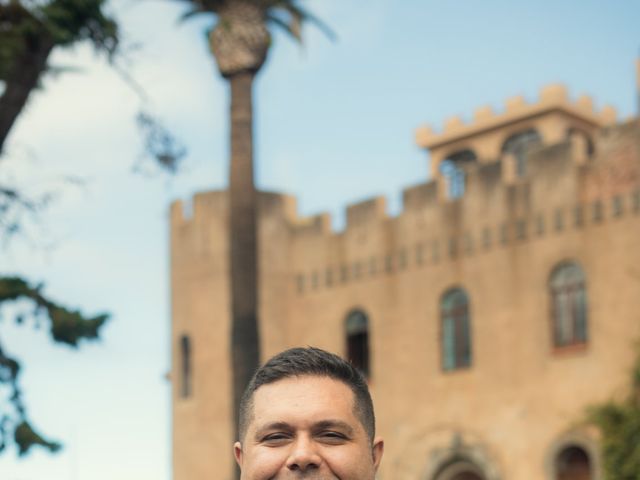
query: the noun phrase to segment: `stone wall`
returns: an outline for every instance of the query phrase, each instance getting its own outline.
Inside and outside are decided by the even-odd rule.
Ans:
[[[584,149],[570,140],[544,146],[528,156],[526,177],[506,182],[499,162],[478,164],[468,171],[464,196],[444,201],[437,180],[405,189],[403,211],[396,217],[387,216],[385,198],[375,198],[347,207],[347,227],[341,232],[332,231],[328,214],[302,219],[295,214],[295,198],[276,194],[260,194],[260,310],[263,355],[267,357],[292,345],[314,345],[345,354],[344,322],[348,313],[358,307],[370,317],[372,387],[380,432],[387,440],[380,480],[429,479],[452,458],[464,458],[481,467],[486,479],[551,480],[550,464],[556,451],[569,441],[583,446],[598,463],[597,435],[578,424],[586,405],[623,394],[633,354],[632,340],[640,338],[640,126],[633,122],[597,130],[595,155],[586,159]],[[225,192],[196,194],[191,215],[185,215],[181,201],[171,209],[174,479],[230,478],[232,465],[230,407],[227,206]],[[566,260],[579,262],[587,276],[589,341],[578,349],[553,349],[548,282],[553,267]],[[441,369],[439,302],[444,291],[456,285],[469,294],[473,351],[471,368],[446,372]],[[187,398],[180,398],[179,336],[189,334],[193,345],[193,393]]]

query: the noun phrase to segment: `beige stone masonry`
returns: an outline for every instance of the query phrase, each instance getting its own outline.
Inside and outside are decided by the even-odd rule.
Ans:
[[[403,190],[403,209],[396,217],[387,215],[385,197],[375,197],[347,206],[344,231],[333,231],[328,213],[305,217],[297,214],[294,197],[273,193],[259,194],[259,301],[262,354],[264,358],[290,346],[313,345],[346,355],[345,318],[355,308],[368,315],[372,389],[380,434],[385,437],[385,453],[378,480],[441,480],[466,463],[479,471],[483,480],[555,480],[554,462],[562,448],[577,444],[589,454],[594,469],[593,480],[601,480],[598,436],[579,423],[588,405],[624,395],[629,367],[634,358],[633,341],[640,338],[640,125],[637,121],[607,126],[611,112],[595,112],[588,96],[571,103],[563,86],[546,87],[537,103],[530,106],[521,98],[510,99],[504,113],[496,114],[486,107],[477,110],[472,125],[449,119],[447,132],[424,137],[422,145],[444,158],[456,148],[474,148],[479,160],[468,166],[463,197],[442,201],[441,177]],[[190,209],[178,200],[170,208],[172,344],[173,480],[232,479],[229,341],[230,325],[228,266],[228,205],[226,191],[195,194]],[[573,348],[554,348],[549,278],[554,268],[566,261],[577,262],[585,272],[588,301],[588,342]],[[472,366],[451,371],[442,369],[442,328],[440,308],[443,294],[456,286],[468,292],[472,346]],[[538,128],[544,144],[531,150],[526,160],[526,177],[515,176],[515,159],[500,156],[503,140],[524,128]],[[182,398],[180,338],[187,334],[192,344],[192,394]]]

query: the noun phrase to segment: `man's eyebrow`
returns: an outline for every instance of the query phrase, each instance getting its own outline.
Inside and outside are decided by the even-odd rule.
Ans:
[[[354,431],[353,427],[344,421],[332,419],[323,420],[314,424],[313,427],[315,430],[336,429],[342,430],[344,432],[349,435],[353,435]]]
[[[264,425],[257,429],[255,433],[255,439],[259,439],[268,432],[276,430],[289,432],[294,428],[286,422],[279,421],[281,422],[272,422]]]
[[[353,436],[355,431],[351,425],[341,420],[333,419],[329,419],[325,420],[322,420],[313,424],[312,429],[315,431],[330,429],[337,429],[342,431],[349,436]],[[277,422],[272,422],[264,425],[257,429],[254,436],[256,440],[260,440],[263,436],[272,431],[281,431],[290,432],[294,430],[294,427],[286,422],[281,421]]]

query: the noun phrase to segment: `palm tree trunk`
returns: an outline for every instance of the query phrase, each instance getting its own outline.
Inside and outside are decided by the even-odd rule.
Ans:
[[[231,336],[231,346],[233,385],[233,400],[236,440],[238,437],[238,407],[243,392],[259,364],[260,356],[258,321],[257,221],[257,197],[253,176],[252,87],[255,73],[241,72],[229,77],[231,92],[231,154],[229,190],[230,210],[231,313],[232,317]]]
[[[6,81],[5,90],[0,97],[0,154],[2,154],[5,141],[15,121],[24,108],[30,94],[37,86],[42,74],[46,69],[48,57],[54,46],[53,39],[46,36],[31,38],[24,50],[15,61]]]

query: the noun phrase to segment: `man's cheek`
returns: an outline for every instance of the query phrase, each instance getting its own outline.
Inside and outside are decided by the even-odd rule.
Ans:
[[[251,480],[260,480],[270,478],[279,472],[286,465],[286,454],[285,449],[259,447],[251,454],[251,465],[247,467],[255,474],[251,476]]]
[[[363,457],[359,449],[350,448],[346,447],[335,447],[325,450],[323,457],[333,473],[337,475],[341,478],[349,479],[354,478],[354,474],[367,470],[368,464],[371,460]]]

